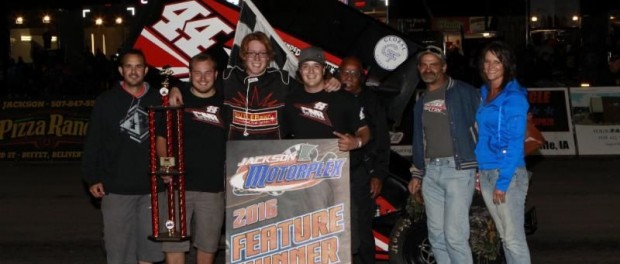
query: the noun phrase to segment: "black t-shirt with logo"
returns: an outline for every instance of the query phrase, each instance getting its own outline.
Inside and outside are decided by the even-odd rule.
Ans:
[[[183,127],[186,190],[192,191],[211,192],[220,192],[224,191],[224,165],[225,159],[226,133],[225,125],[222,118],[222,111],[223,99],[217,94],[208,98],[201,98],[193,95],[189,89],[181,89],[184,100]],[[165,135],[163,127],[159,126],[158,135]]]
[[[315,93],[309,93],[302,89],[295,89],[290,91],[286,101],[285,111],[286,129],[288,137],[299,139],[309,139],[338,138],[332,133],[335,131],[343,134],[347,133],[353,135],[360,128],[366,125],[364,116],[362,111],[353,95],[343,90],[330,93],[323,91]],[[351,151],[351,167],[357,166],[361,160],[361,153],[358,151]]]

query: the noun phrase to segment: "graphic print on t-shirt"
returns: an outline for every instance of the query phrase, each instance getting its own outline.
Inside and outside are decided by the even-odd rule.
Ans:
[[[125,117],[120,122],[120,127],[122,132],[127,132],[131,139],[141,144],[149,135],[148,124],[148,114],[144,110],[139,107],[139,104],[134,104],[128,111]]]
[[[220,111],[220,107],[216,106],[207,106],[203,108],[189,108],[185,109],[186,112],[191,114],[193,120],[200,122],[211,124],[219,127],[223,127]]]
[[[445,100],[443,99],[438,99],[428,102],[427,101],[424,105],[424,111],[434,113],[443,114],[441,115],[446,115],[446,109]]]
[[[326,125],[331,127],[332,125],[328,115],[327,110],[329,106],[327,103],[321,102],[316,102],[308,104],[295,104],[295,107],[301,110],[299,115],[303,117]]]
[[[252,87],[248,97],[239,91],[230,101],[230,103],[233,108],[232,123],[238,125],[246,125],[249,127],[256,127],[273,126],[278,124],[277,110],[283,103],[274,98],[273,93],[269,93],[261,97],[257,87]]]

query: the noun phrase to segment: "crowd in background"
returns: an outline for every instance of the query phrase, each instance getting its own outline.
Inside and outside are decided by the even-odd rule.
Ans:
[[[101,50],[97,50],[94,55],[91,51],[82,52],[77,58],[67,58],[61,50],[48,51],[33,52],[32,61],[26,63],[22,57],[10,58],[6,66],[6,86],[0,90],[0,97],[7,98],[39,98],[73,96],[94,96],[111,87],[111,83],[118,78],[117,63],[117,54],[107,57]]]

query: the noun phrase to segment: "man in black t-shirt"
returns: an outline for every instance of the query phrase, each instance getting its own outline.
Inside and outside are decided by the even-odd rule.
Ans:
[[[373,263],[375,256],[374,252],[375,246],[374,237],[372,233],[372,222],[375,215],[376,205],[374,200],[381,192],[383,180],[387,177],[389,170],[390,144],[390,138],[385,110],[378,95],[364,84],[364,73],[361,61],[355,57],[345,57],[340,64],[338,74],[338,78],[344,86],[344,90],[354,95],[364,112],[366,121],[371,132],[372,136],[369,142],[363,149],[364,156],[363,163],[365,169],[365,173],[360,173],[356,180],[359,184],[359,207],[359,226],[360,250],[358,255],[362,263]]]
[[[304,88],[290,91],[286,101],[285,108],[286,131],[290,137],[297,139],[337,138],[339,151],[350,151],[350,173],[351,209],[351,252],[356,263],[362,263],[356,259],[359,252],[359,241],[358,237],[360,226],[358,222],[359,216],[358,208],[362,197],[370,198],[369,192],[360,192],[362,182],[357,180],[359,175],[365,173],[362,161],[363,153],[361,149],[370,139],[370,131],[364,119],[364,115],[354,96],[343,90],[329,93],[324,90],[325,59],[323,50],[316,47],[311,47],[302,50],[299,59],[299,67],[298,72],[303,82]],[[364,229],[372,234],[371,226]]]
[[[285,116],[287,122],[287,131],[291,137],[298,139],[303,138],[339,138],[339,147],[341,151],[348,151],[360,148],[369,140],[370,134],[365,122],[363,112],[352,95],[342,90],[335,92],[329,93],[324,90],[325,81],[323,77],[325,72],[325,60],[322,49],[315,47],[303,49],[299,58],[299,67],[298,71],[304,85],[303,89],[295,89],[289,92],[287,99]]]
[[[218,247],[225,209],[224,198],[224,167],[226,134],[221,115],[223,100],[216,92],[215,83],[218,74],[216,62],[210,55],[202,53],[191,58],[189,71],[191,83],[190,89],[180,89],[185,102],[183,117],[184,153],[186,184],[186,190],[187,226],[193,219],[194,225],[192,237],[197,251],[196,257],[198,264],[213,263]],[[166,263],[184,263],[185,252],[190,250],[189,240],[182,242],[163,242],[163,250],[166,254]],[[157,151],[160,156],[166,156],[166,138],[158,135],[157,144]],[[164,181],[170,181],[170,177],[165,177]]]

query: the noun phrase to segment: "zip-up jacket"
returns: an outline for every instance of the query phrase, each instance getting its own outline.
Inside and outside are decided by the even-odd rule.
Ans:
[[[527,98],[527,90],[520,85],[515,79],[507,84],[505,88],[490,102],[485,102],[481,104],[476,116],[479,127],[479,142],[475,150],[479,165],[481,170],[486,170],[499,169],[499,176],[495,188],[498,190],[505,192],[508,188],[516,168],[521,167],[525,167],[524,154],[524,146],[527,117],[527,112],[529,108],[529,104]],[[482,98],[486,98],[488,92],[488,88],[485,84],[481,90]]]
[[[161,105],[161,99],[154,89],[150,89],[148,84],[145,84],[145,91],[140,97],[135,97],[123,89],[119,82],[113,88],[102,93],[97,99],[91,114],[84,146],[82,161],[83,176],[85,181],[91,186],[97,183],[102,183],[106,193],[111,193],[127,195],[141,195],[150,193],[149,160],[149,134],[147,106]]]
[[[224,116],[228,125],[228,140],[253,139],[280,139],[284,137],[282,123],[285,99],[290,89],[300,85],[297,81],[289,77],[288,72],[279,70],[272,68],[268,68],[262,75],[250,77],[242,68],[236,67],[225,69],[223,76]]]
[[[477,130],[475,126],[475,119],[476,111],[480,103],[480,95],[474,87],[464,82],[448,77],[448,83],[446,89],[445,100],[450,126],[450,138],[452,141],[454,157],[457,170],[477,168],[476,157],[474,153],[477,137]],[[423,125],[426,121],[422,120],[424,100],[424,94],[422,94],[415,105],[414,110],[412,152],[413,165],[411,169],[412,177],[423,178],[425,174],[425,170],[428,160],[426,156],[426,139],[424,132]]]

